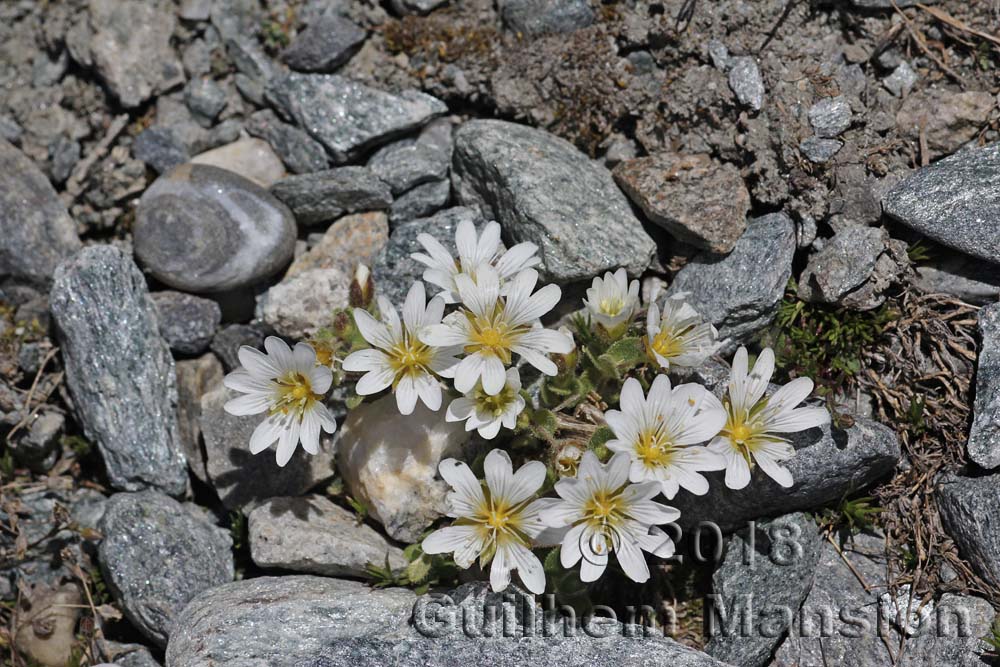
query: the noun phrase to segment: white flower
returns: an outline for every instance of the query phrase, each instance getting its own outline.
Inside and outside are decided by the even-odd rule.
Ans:
[[[591,286],[586,292],[587,297],[584,302],[592,316],[612,335],[619,333],[628,326],[638,306],[639,283],[637,279],[629,283],[625,268],[620,268],[613,274],[607,271],[603,278],[595,277]]]
[[[486,439],[493,439],[501,428],[514,429],[519,415],[525,407],[525,400],[520,394],[521,382],[516,368],[509,368],[506,372],[506,383],[500,392],[494,395],[485,394],[480,383],[464,396],[455,399],[450,403],[446,413],[446,422],[466,421],[465,431],[477,430],[480,436]]]
[[[651,385],[648,398],[644,396],[640,383],[634,378],[627,379],[623,386],[620,399],[621,411],[611,410],[605,413],[605,419],[617,438],[606,443],[610,451],[627,453],[631,460],[629,479],[633,482],[657,481],[667,499],[673,498],[681,487],[701,496],[708,491],[709,483],[698,471],[719,470],[725,468],[725,459],[718,454],[695,443],[706,442],[719,433],[726,420],[726,414],[721,405],[699,384],[682,384],[672,389],[669,377],[659,374]]]
[[[708,447],[726,458],[725,484],[732,489],[742,489],[750,482],[752,466],[756,463],[770,477],[783,487],[790,487],[793,483],[791,473],[779,464],[793,457],[796,451],[788,440],[777,434],[801,431],[830,422],[830,415],[824,407],[797,407],[813,390],[813,381],[808,378],[797,378],[777,390],[769,397],[763,397],[774,369],[774,354],[770,348],[764,349],[758,357],[752,371],[748,373],[748,354],[745,347],[741,347],[734,357],[728,391],[723,404],[728,417],[721,432]]]
[[[583,455],[575,478],[565,478],[556,483],[555,490],[561,500],[548,503],[543,512],[543,520],[553,528],[570,526],[562,541],[560,556],[562,565],[568,569],[582,560],[580,575],[583,582],[591,582],[599,578],[606,568],[610,552],[614,552],[625,574],[631,579],[640,583],[649,580],[650,573],[641,549],[663,558],[671,556],[674,551],[673,541],[655,525],[675,521],[681,514],[676,509],[650,500],[660,492],[660,484],[656,482],[629,484],[630,457],[623,453],[614,454],[606,465],[602,465],[594,453],[588,450]]]
[[[439,409],[442,401],[441,387],[436,375],[449,376],[449,371],[458,361],[453,355],[459,350],[453,348],[428,346],[418,336],[428,327],[440,323],[445,305],[442,299],[436,297],[426,302],[423,283],[416,281],[411,288],[403,307],[403,319],[402,324],[396,310],[386,298],[380,296],[378,302],[382,323],[362,309],[354,309],[354,319],[362,336],[373,348],[354,352],[344,360],[343,367],[346,371],[367,373],[357,382],[356,392],[363,396],[377,393],[391,386],[396,395],[397,405],[401,414],[407,415],[413,412],[418,398],[432,411]]]
[[[544,593],[545,575],[541,563],[531,550],[532,541],[545,527],[538,514],[546,502],[533,499],[546,477],[545,465],[537,461],[528,462],[514,474],[509,456],[503,451],[495,449],[486,456],[484,467],[486,484],[484,488],[465,463],[450,459],[443,460],[439,467],[440,475],[455,490],[448,495],[449,516],[458,519],[453,525],[433,532],[423,540],[422,549],[427,554],[453,553],[456,564],[463,569],[469,567],[477,557],[483,568],[492,561],[490,576],[492,589],[497,592],[505,590],[510,581],[510,571],[516,568],[527,590],[537,594]]]
[[[542,260],[536,255],[537,245],[527,242],[520,243],[503,252],[500,238],[501,228],[497,222],[488,222],[478,236],[474,224],[468,220],[463,220],[457,226],[455,236],[458,259],[454,259],[447,249],[431,235],[423,233],[416,238],[428,253],[412,253],[412,258],[428,267],[422,275],[424,280],[443,289],[440,295],[448,303],[458,303],[460,296],[455,280],[458,275],[467,275],[475,281],[479,268],[485,265],[495,267],[502,283],[523,270],[538,265]]]
[[[480,268],[477,283],[465,274],[457,275],[455,281],[465,310],[449,315],[442,324],[428,327],[420,338],[430,346],[462,346],[466,355],[454,370],[454,383],[458,392],[468,393],[480,380],[485,393],[492,396],[500,392],[505,383],[505,367],[511,363],[514,352],[544,374],[553,376],[557,374],[556,364],[544,355],[549,352],[566,354],[573,349],[572,339],[559,332],[542,328],[538,319],[556,305],[561,293],[558,286],[549,284],[532,294],[538,275],[533,269],[527,269],[518,274],[509,285],[510,289],[506,297],[500,298],[499,274],[489,265]]]
[[[701,317],[694,308],[682,300],[682,294],[665,299],[662,316],[654,300],[649,307],[647,317],[647,343],[660,367],[667,371],[672,366],[697,367],[716,351],[722,345],[717,341],[718,333],[712,324],[703,322]]]
[[[267,417],[254,431],[249,442],[251,454],[257,454],[278,440],[276,459],[279,466],[285,466],[293,454],[299,441],[309,454],[318,454],[320,430],[333,434],[336,428],[336,421],[323,403],[323,395],[331,388],[332,372],[327,366],[318,365],[313,348],[304,343],[297,343],[293,351],[282,339],[271,336],[264,341],[266,354],[247,346],[241,347],[238,354],[242,367],[225,376],[224,383],[227,388],[246,394],[226,402],[224,408],[228,413],[238,416],[268,413]]]

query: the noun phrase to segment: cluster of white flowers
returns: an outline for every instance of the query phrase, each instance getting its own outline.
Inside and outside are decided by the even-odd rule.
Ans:
[[[526,588],[538,594],[545,590],[545,572],[532,548],[559,544],[562,567],[580,567],[581,581],[595,581],[605,570],[611,553],[629,578],[641,583],[650,577],[643,551],[662,558],[672,556],[675,544],[659,526],[677,520],[680,512],[653,499],[673,499],[681,489],[703,496],[710,488],[704,472],[725,470],[725,486],[736,490],[748,485],[754,465],[784,488],[793,485],[792,475],[781,464],[795,454],[791,443],[781,436],[829,422],[825,408],[798,407],[814,388],[811,379],[798,378],[766,395],[774,367],[773,351],[763,350],[750,370],[747,349],[740,347],[733,360],[731,376],[722,399],[695,383],[673,385],[666,374],[655,375],[645,393],[640,379],[628,377],[621,386],[619,408],[606,411],[603,418],[614,437],[606,442],[608,462],[581,446],[569,444],[553,457],[562,477],[554,486],[555,497],[538,497],[546,478],[546,464],[532,460],[515,472],[508,454],[496,448],[485,457],[483,484],[465,463],[448,458],[439,465],[440,475],[454,489],[448,498],[454,524],[431,533],[421,544],[425,554],[451,553],[459,567],[489,566],[493,590],[504,590],[516,569]],[[442,408],[444,391],[451,395],[443,418],[491,440],[503,429],[514,430],[526,405],[516,359],[551,377],[559,373],[549,354],[571,355],[575,344],[567,329],[544,329],[540,320],[560,301],[560,288],[550,284],[537,289],[537,246],[525,242],[504,250],[497,222],[488,223],[479,234],[469,221],[456,229],[457,258],[429,234],[417,237],[426,252],[412,255],[426,267],[422,279],[441,290],[428,301],[423,281],[413,283],[400,314],[384,296],[377,299],[377,317],[360,307],[353,310],[358,333],[370,346],[329,362],[359,376],[355,392],[363,397],[391,390],[401,415],[412,414],[418,400],[434,412]],[[265,340],[266,354],[244,346],[238,353],[243,367],[225,377],[226,387],[245,393],[225,406],[236,415],[268,414],[252,435],[250,450],[257,454],[278,440],[277,463],[285,466],[300,441],[307,452],[317,453],[321,430],[331,434],[337,426],[323,401],[334,374],[304,342],[291,349],[277,337]],[[680,294],[659,301],[654,293],[648,306],[644,336],[635,338],[651,368],[664,372],[699,366],[725,343]],[[587,323],[614,342],[630,331],[640,310],[639,284],[622,270],[595,278],[585,300]]]

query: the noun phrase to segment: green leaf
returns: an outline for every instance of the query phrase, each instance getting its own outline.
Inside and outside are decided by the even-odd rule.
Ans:
[[[560,547],[555,547],[549,551],[545,558],[543,567],[546,574],[550,575],[554,575],[562,572],[563,570],[560,559]]]
[[[355,394],[351,393],[347,398],[345,402],[346,407],[351,410],[359,406],[363,401],[365,397]]]
[[[613,431],[607,426],[601,426],[592,435],[588,443],[588,448],[593,451],[602,461],[606,461],[610,456],[610,450],[606,447],[606,443],[610,440],[615,438]]]
[[[430,575],[432,570],[431,562],[428,558],[421,556],[407,565],[404,569],[403,573],[407,580],[411,584],[420,584],[426,581]]]
[[[619,377],[625,372],[645,362],[646,358],[646,351],[641,338],[637,337],[628,337],[617,341],[610,346],[604,354],[597,359],[600,370],[611,377]],[[611,370],[614,371],[609,374],[604,371]]]

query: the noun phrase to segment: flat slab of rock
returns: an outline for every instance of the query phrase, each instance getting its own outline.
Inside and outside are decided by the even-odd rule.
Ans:
[[[705,319],[718,327],[721,337],[736,341],[744,339],[771,322],[782,297],[792,270],[792,261],[796,247],[794,222],[784,213],[775,213],[750,220],[745,231],[730,254],[724,257],[706,253],[699,254],[680,270],[667,291],[668,295],[687,293],[686,299]]]
[[[289,73],[272,79],[267,86],[266,97],[278,111],[323,144],[337,164],[349,161],[368,149],[419,127],[435,116],[447,112],[447,106],[436,98],[420,92],[409,90],[397,95],[375,89],[337,75]]]
[[[184,164],[159,177],[140,198],[133,231],[136,257],[156,278],[176,289],[193,292],[219,292],[250,286],[277,272],[292,258],[296,235],[295,219],[288,208],[260,186],[230,171],[207,165]]]
[[[1000,504],[1000,473],[976,478],[954,478],[943,481],[938,490],[938,504],[944,528],[957,544],[961,554],[983,578],[995,585],[1000,587],[1000,514],[996,511]]]
[[[100,524],[103,539],[99,548],[99,557],[105,581],[135,627],[160,646],[165,646],[174,626],[175,617],[191,599],[201,592],[232,581],[234,574],[231,539],[227,531],[209,522],[197,506],[182,504],[158,492],[145,491],[138,493],[118,493],[109,500]]]
[[[244,128],[252,135],[266,140],[292,173],[301,174],[325,170],[329,164],[328,158],[322,145],[302,130],[280,120],[272,110],[264,109],[251,114]]]
[[[1000,217],[1000,143],[982,148],[963,151],[919,170],[892,188],[881,201],[885,212],[909,227],[945,245],[977,258],[996,264],[1000,263],[1000,227],[995,223]]]
[[[332,221],[346,213],[386,209],[392,201],[390,187],[368,168],[356,166],[349,166],[287,177],[271,186],[271,193],[289,207],[300,225],[307,226]]]
[[[498,120],[472,120],[456,129],[452,165],[452,185],[458,202],[479,209],[485,217],[499,222],[512,243],[530,241],[538,246],[544,272],[549,280],[562,283],[588,279],[604,271],[625,267],[630,274],[638,275],[648,266],[656,246],[631,211],[628,201],[618,189],[609,171],[601,164],[591,160],[567,141],[542,130]]]
[[[383,567],[387,561],[392,568],[401,568],[407,564],[401,549],[388,543],[386,539],[369,526],[363,523],[356,514],[337,505],[323,496],[312,496],[273,498],[255,509],[248,515],[248,530],[251,555],[257,565],[264,568],[274,568],[328,576],[364,576],[368,563]]]
[[[982,260],[976,260],[960,253],[944,250],[940,255],[916,266],[914,284],[924,293],[943,293],[952,295],[968,303],[976,305],[984,305],[997,302],[1000,297],[1000,267]]]
[[[723,254],[730,253],[746,227],[746,216],[750,208],[750,197],[738,169],[733,164],[717,162],[705,154],[684,155],[672,153],[665,153],[620,162],[613,171],[616,182],[635,204],[654,222],[668,230],[675,238],[700,248]]]
[[[44,286],[51,282],[53,273],[60,262],[74,254],[81,246],[74,223],[50,182],[31,159],[5,140],[0,139],[0,277],[7,276]]]
[[[829,425],[786,435],[796,450],[796,455],[784,464],[792,474],[794,485],[786,490],[755,467],[749,486],[741,490],[728,490],[723,481],[724,473],[706,473],[711,482],[708,494],[701,496],[685,493],[680,494],[670,503],[682,511],[678,524],[684,527],[693,527],[702,521],[713,521],[725,532],[744,528],[748,521],[790,512],[807,510],[840,500],[846,493],[860,491],[894,469],[901,455],[898,438],[892,430],[882,424],[857,416],[855,425],[845,430],[832,430]]]
[[[174,363],[166,343],[160,336],[155,308],[143,276],[130,257],[112,246],[94,245],[83,250],[56,270],[49,304],[57,326],[68,383],[74,399],[76,415],[88,439],[96,444],[101,453],[113,487],[131,492],[153,487],[174,496],[184,493],[187,486],[187,472],[177,427],[177,397]]]
[[[978,327],[982,338],[982,342],[977,362],[976,383],[976,395],[973,420],[968,441],[968,456],[976,463],[987,470],[1000,467],[1000,304],[994,303],[981,309],[978,314]]]

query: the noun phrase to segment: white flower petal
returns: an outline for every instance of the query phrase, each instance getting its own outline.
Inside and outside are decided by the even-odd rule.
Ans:
[[[226,402],[223,409],[228,413],[235,416],[244,416],[258,414],[269,411],[271,404],[271,396],[267,394],[247,394],[232,399]]]

